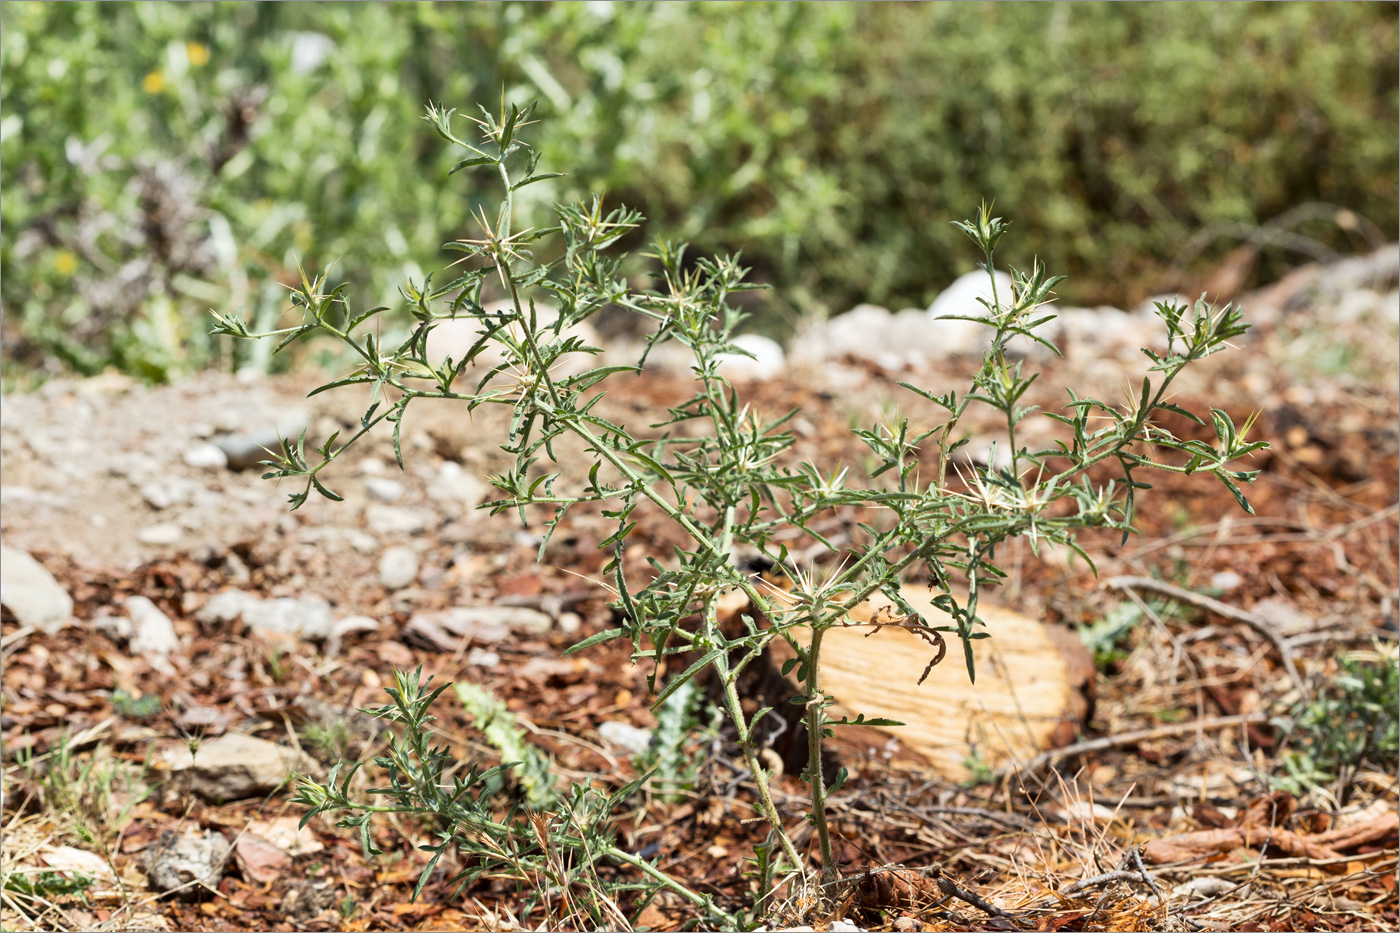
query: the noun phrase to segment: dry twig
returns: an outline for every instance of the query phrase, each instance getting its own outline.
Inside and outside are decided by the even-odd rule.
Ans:
[[[1278,652],[1293,685],[1306,700],[1309,695],[1306,685],[1297,669],[1291,647],[1263,616],[1236,608],[1207,596],[1148,577],[1134,576],[1116,576],[1104,581],[1104,585],[1116,589],[1144,589],[1160,593],[1174,599],[1191,604],[1247,625],[1268,640]]]

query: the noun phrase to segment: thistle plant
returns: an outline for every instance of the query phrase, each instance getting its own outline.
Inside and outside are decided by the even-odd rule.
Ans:
[[[304,276],[292,299],[303,321],[270,334],[251,334],[239,315],[217,315],[216,332],[242,337],[281,337],[279,347],[317,332],[342,339],[358,357],[357,369],[315,391],[367,386],[370,398],[359,428],[347,441],[332,435],[308,459],[304,436],[284,443],[265,476],[299,480],[292,507],[304,505],[312,491],[337,500],[323,475],[349,447],[387,420],[400,467],[399,432],[408,406],[419,398],[456,399],[472,411],[483,405],[505,406],[511,412],[504,446],[515,462],[491,481],[501,495],[482,507],[528,519],[527,509],[546,511],[539,557],[570,508],[596,503],[616,528],[599,546],[612,554],[603,570],[617,603],[619,626],[574,645],[575,652],[616,637],[632,640],[634,661],[690,660],[684,670],[652,686],[658,706],[708,671],[756,785],[759,811],[772,830],[759,877],[802,884],[838,878],[825,804],[846,773],[827,786],[821,765],[823,741],[844,724],[899,725],[885,719],[834,719],[821,679],[823,636],[878,593],[891,603],[870,624],[899,625],[922,635],[940,660],[948,637],[960,639],[968,677],[975,677],[971,642],[988,636],[976,614],[982,589],[998,580],[996,549],[1012,538],[1073,549],[1088,561],[1075,533],[1091,527],[1130,531],[1142,470],[1213,473],[1249,509],[1239,487],[1257,474],[1237,467],[1239,459],[1260,448],[1220,410],[1210,412],[1215,442],[1179,438],[1156,420],[1165,411],[1207,424],[1168,400],[1168,388],[1184,367],[1219,350],[1247,329],[1235,307],[1156,305],[1168,337],[1165,351],[1144,350],[1150,364],[1132,403],[1122,408],[1069,391],[1063,412],[1043,412],[1023,400],[1035,379],[1007,349],[1019,337],[1056,350],[1039,329],[1054,317],[1044,309],[1057,282],[1037,263],[1029,274],[1014,270],[1010,294],[994,292],[974,320],[988,326],[989,344],[970,388],[962,394],[900,383],[942,411],[942,423],[916,431],[906,418],[853,432],[874,456],[869,486],[855,484],[846,471],[793,460],[789,415],[769,419],[752,412],[719,367],[744,316],[728,302],[733,293],[753,287],[736,257],[687,261],[685,245],[660,240],[646,256],[654,263],[654,287],[630,288],[612,246],[642,220],[635,212],[592,203],[557,207],[550,226],[521,227],[514,209],[518,189],[554,175],[537,172],[538,156],[521,137],[534,107],[481,111],[476,138],[456,136],[451,111],[429,106],[426,119],[442,139],[465,152],[453,170],[479,168],[501,185],[499,210],[478,212],[479,235],[447,245],[461,253],[465,269],[445,285],[408,282],[402,292],[414,323],[405,337],[392,343],[360,329],[385,307],[356,312],[344,287],[327,290],[325,277]],[[770,791],[755,727],[772,709],[745,714],[737,690],[739,676],[779,639],[787,645],[808,738],[809,821],[818,842],[821,874],[814,874]],[[639,371],[654,346],[677,342],[693,354],[694,395],[641,432],[600,414],[601,384],[618,373]],[[647,346],[635,366],[559,367],[564,359],[600,353],[570,330],[608,306],[628,309],[649,323]],[[396,787],[404,808],[423,807],[443,817],[449,832],[502,840],[488,817],[443,809],[437,771],[390,757]],[[960,426],[972,405],[994,410],[1004,422],[1005,467],[959,464]],[[683,530],[689,543],[669,555],[649,555],[644,576],[623,559],[643,504]],[[427,337],[440,322],[460,317],[476,323],[479,337],[460,359],[430,359]],[[955,225],[976,244],[989,275],[1007,224],[984,205],[974,218]],[[352,826],[376,812],[331,783],[303,785],[302,796],[318,810],[353,809]],[[900,595],[900,579],[918,572],[931,581],[932,602],[951,622],[932,626]],[[797,568],[783,543],[796,529],[830,553],[825,573]],[[823,519],[856,508],[876,516],[845,546],[822,536]],[[771,587],[738,565],[738,548],[790,569],[791,588]],[[1043,450],[1026,447],[1020,425],[1032,416],[1054,418],[1064,439]],[[736,625],[721,625],[720,598],[737,589],[750,603]],[[568,469],[555,447],[566,436],[583,442],[586,469]],[[402,718],[423,702],[401,681],[390,714]],[[585,846],[588,856],[618,859],[620,850]],[[506,299],[486,309],[482,291],[489,287]],[[920,470],[924,450],[936,458],[934,469]],[[425,746],[413,760],[433,760]]]

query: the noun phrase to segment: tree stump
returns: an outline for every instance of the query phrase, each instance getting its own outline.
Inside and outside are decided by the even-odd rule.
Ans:
[[[832,718],[877,717],[901,721],[901,727],[837,726],[824,771],[864,755],[884,757],[895,767],[931,770],[951,780],[967,780],[974,761],[993,769],[1073,741],[1089,712],[1094,670],[1091,656],[1072,632],[982,600],[978,610],[991,637],[973,641],[976,683],[969,681],[960,639],[947,633],[947,655],[922,684],[918,683],[937,650],[910,630],[889,624],[877,631],[867,623],[891,603],[879,596],[851,613],[851,627],[833,627],[822,639],[821,686],[837,703],[828,713]],[[801,707],[789,701],[801,691],[796,681],[780,674],[783,663],[794,655],[786,643],[775,639],[764,664],[753,664],[738,686],[750,713],[765,705],[775,708],[760,724],[759,738],[773,748],[793,774],[806,766],[806,736]],[[911,586],[902,593],[930,628],[952,623],[946,614],[932,606],[927,592]]]

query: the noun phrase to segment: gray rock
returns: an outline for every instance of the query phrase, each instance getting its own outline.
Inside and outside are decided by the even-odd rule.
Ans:
[[[419,559],[413,549],[405,546],[395,546],[387,549],[382,555],[379,566],[379,576],[381,584],[387,589],[393,590],[408,586],[416,579],[419,569]]]
[[[404,483],[385,477],[371,476],[364,481],[367,491],[371,497],[383,502],[392,502],[402,497],[405,491]]]
[[[216,435],[211,442],[224,453],[230,469],[241,470],[258,466],[261,461],[271,459],[267,451],[278,452],[284,439],[294,443],[302,430],[308,427],[310,422],[309,413],[300,409],[282,409],[270,422],[247,428],[231,434]]]
[[[220,833],[209,831],[202,835],[192,831],[177,835],[174,831],[164,830],[156,845],[147,848],[142,854],[142,860],[153,889],[162,893],[179,891],[182,898],[194,899],[207,890],[214,890],[222,878],[231,849],[228,840]]]
[[[189,466],[201,469],[213,470],[226,468],[228,464],[228,458],[224,451],[213,443],[201,442],[189,447],[183,454],[183,460]]]
[[[145,596],[131,596],[126,599],[124,608],[131,620],[133,633],[130,640],[130,653],[150,659],[164,659],[181,647],[171,619]]]
[[[294,773],[309,771],[313,764],[306,756],[291,748],[235,731],[201,743],[192,755],[188,746],[179,746],[166,754],[163,759],[170,771],[179,773],[191,792],[208,801],[219,802],[266,796],[290,779]]]
[[[427,525],[422,515],[413,510],[385,505],[371,504],[365,510],[366,521],[372,531],[383,535],[396,534],[416,535],[423,532]]]
[[[23,550],[0,545],[0,600],[14,615],[18,622],[49,634],[55,633],[67,623],[72,615],[73,601],[67,592],[42,565]]]
[[[141,543],[154,546],[166,546],[175,544],[183,536],[183,530],[179,525],[172,523],[160,523],[141,529],[137,534],[137,538]]]
[[[599,735],[604,741],[627,750],[633,754],[642,754],[650,749],[653,736],[652,732],[621,721],[605,721],[598,726]]]
[[[553,620],[544,613],[524,607],[489,607],[456,607],[443,611],[419,613],[413,616],[404,628],[403,635],[437,650],[455,651],[466,638],[483,644],[493,644],[503,641],[516,632],[538,636],[549,631]]]

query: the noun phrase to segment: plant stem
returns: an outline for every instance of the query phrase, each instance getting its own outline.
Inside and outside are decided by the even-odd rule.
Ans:
[[[754,746],[752,733],[743,713],[734,678],[730,672],[727,658],[721,654],[716,660],[716,668],[722,683],[726,710],[731,720],[735,724],[739,743],[746,762],[754,777],[759,796],[759,810],[777,835],[784,852],[794,866],[800,869],[804,863],[784,828],[772,798],[765,769],[760,763]]]
[[[825,698],[821,692],[819,676],[820,646],[826,628],[814,622],[807,663],[807,689],[808,771],[812,805],[812,820],[820,845],[823,879],[828,880],[835,871],[829,832],[825,812],[826,790],[822,765],[822,750]]]
[[[602,851],[608,858],[631,866],[643,872],[658,881],[665,887],[726,922],[732,928],[737,928],[738,923],[737,918],[715,906],[710,898],[699,894],[690,890],[642,858],[610,845]]]

